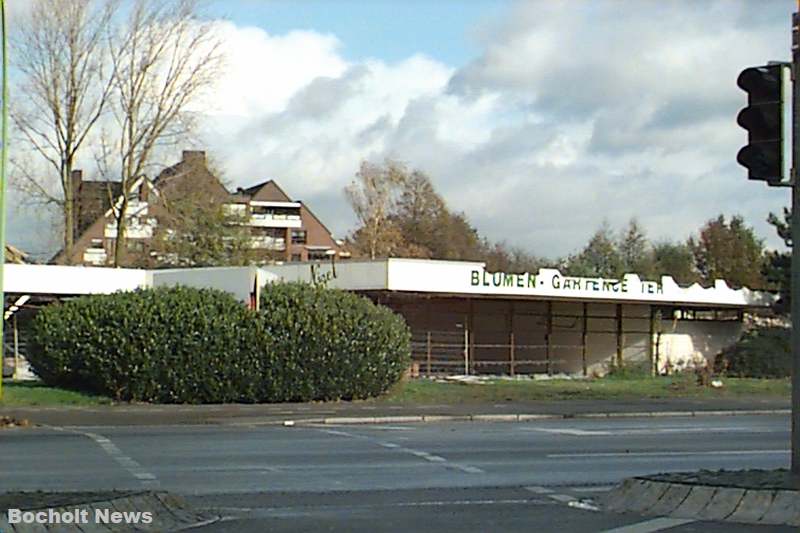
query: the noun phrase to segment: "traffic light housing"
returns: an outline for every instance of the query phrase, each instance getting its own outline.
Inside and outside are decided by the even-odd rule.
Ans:
[[[790,69],[784,64],[771,64],[771,65],[748,68],[741,72],[737,80],[738,86],[748,93],[748,107],[741,110],[737,118],[738,124],[748,132],[748,144],[738,152],[737,162],[748,169],[748,179],[765,181],[772,186],[779,186],[789,179],[790,143],[789,143],[791,119],[788,113],[791,96]]]

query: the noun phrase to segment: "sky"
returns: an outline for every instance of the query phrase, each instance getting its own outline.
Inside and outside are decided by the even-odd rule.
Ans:
[[[747,96],[735,85],[739,71],[747,67],[790,58],[791,0],[684,0],[624,2],[603,0],[527,1],[481,0],[460,1],[229,0],[208,2],[207,15],[215,19],[226,57],[226,73],[202,103],[197,138],[185,148],[206,150],[231,186],[248,186],[274,178],[289,195],[308,204],[339,239],[354,227],[355,220],[342,192],[364,160],[378,162],[390,157],[427,173],[452,210],[463,212],[482,235],[548,258],[577,252],[604,221],[617,229],[636,217],[653,241],[684,239],[718,214],[741,214],[770,248],[782,244],[765,220],[770,211],[779,212],[789,201],[789,191],[749,180],[735,158],[747,135],[735,122]],[[54,247],[43,211],[20,206],[19,193],[12,192],[7,241],[38,254]],[[165,166],[181,158],[178,150]]]

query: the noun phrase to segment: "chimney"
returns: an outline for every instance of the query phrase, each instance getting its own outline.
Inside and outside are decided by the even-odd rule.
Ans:
[[[182,162],[190,164],[195,164],[205,166],[206,158],[205,151],[191,150],[184,150],[182,153]]]
[[[81,186],[82,180],[82,170],[75,169],[71,171],[71,186],[73,193],[73,198],[78,198]]]

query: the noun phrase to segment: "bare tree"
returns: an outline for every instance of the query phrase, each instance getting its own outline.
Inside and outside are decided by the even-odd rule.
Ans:
[[[107,0],[99,5],[91,0],[34,0],[29,14],[12,33],[12,61],[21,76],[16,91],[25,97],[16,99],[24,104],[12,106],[12,119],[24,143],[37,157],[53,169],[53,174],[40,175],[24,156],[14,158],[15,170],[20,179],[18,188],[39,202],[58,206],[63,222],[63,247],[67,261],[71,259],[75,235],[75,201],[71,177],[76,157],[103,113],[111,87],[112,76],[105,64],[104,32],[117,10],[118,0]],[[59,187],[50,186],[56,176]]]
[[[161,145],[179,142],[193,128],[189,106],[208,89],[221,74],[222,62],[220,43],[210,23],[198,18],[196,0],[139,0],[133,4],[124,29],[109,32],[108,39],[113,72],[113,90],[110,103],[116,123],[115,133],[108,142],[115,162],[107,167],[117,171],[123,194],[112,207],[117,229],[113,262],[118,267],[125,256],[126,215],[132,188],[153,162],[154,152]]]
[[[396,205],[400,187],[406,179],[407,172],[403,166],[396,162],[386,161],[383,166],[362,162],[354,180],[345,189],[345,194],[360,224],[359,229],[353,236],[365,250],[371,259],[384,255],[392,249],[394,243],[400,235],[397,229],[390,219]]]

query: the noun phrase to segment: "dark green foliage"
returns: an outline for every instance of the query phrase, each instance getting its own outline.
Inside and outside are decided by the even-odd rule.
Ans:
[[[383,393],[397,381],[409,363],[410,335],[404,320],[390,311],[354,294],[305,285],[283,284],[265,287],[262,298],[263,312],[250,311],[230,295],[215,290],[180,287],[88,296],[43,308],[34,321],[34,345],[28,356],[34,369],[46,384],[128,400],[169,403],[273,402],[365,398]]]
[[[387,308],[375,305],[367,299],[352,293],[305,284],[290,283],[268,285],[261,294],[261,313],[265,331],[274,340],[274,348],[285,366],[281,374],[284,378],[281,387],[283,397],[290,401],[324,400],[365,398],[383,393],[398,380],[410,363],[410,332],[404,320]]]
[[[745,286],[752,289],[763,289],[765,285],[762,270],[764,259],[763,240],[756,237],[753,229],[746,224],[741,216],[735,215],[728,222],[723,214],[715,219],[711,219],[701,228],[697,237],[690,237],[687,244],[692,251],[695,261],[695,265],[704,283],[709,286],[717,279],[725,280],[732,288]]]
[[[792,254],[791,223],[792,214],[790,209],[784,207],[782,219],[773,213],[770,213],[767,220],[769,224],[773,225],[779,237],[783,239],[788,251],[779,251],[775,250],[767,252],[763,273],[771,289],[777,289],[780,297],[773,307],[775,311],[781,314],[789,314],[791,307],[791,258]]]
[[[251,386],[254,353],[249,344],[259,341],[255,316],[230,295],[214,290],[177,287],[83,297],[43,308],[34,321],[34,348],[28,356],[34,369],[46,384],[110,396],[116,399],[173,403],[201,403],[243,400]]]
[[[683,243],[675,243],[667,241],[662,241],[653,245],[654,269],[655,276],[652,278],[659,280],[662,275],[667,275],[672,277],[679,285],[688,286],[700,280],[699,275],[694,265],[694,257],[691,250],[687,244]]]
[[[740,340],[733,346],[725,350],[718,355],[715,362],[715,370],[736,377],[767,378],[785,378],[791,375],[791,359],[790,329],[779,327],[766,327],[752,330],[744,334]]]

